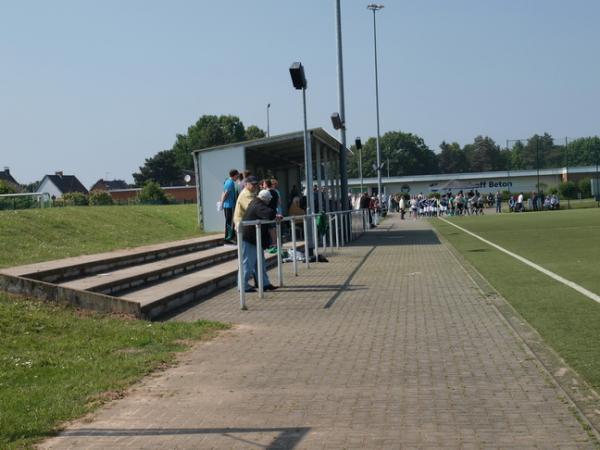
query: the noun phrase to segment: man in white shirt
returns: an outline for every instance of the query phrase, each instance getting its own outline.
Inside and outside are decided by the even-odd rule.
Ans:
[[[522,212],[523,210],[523,201],[524,199],[522,191],[519,195],[518,195],[516,208],[517,212]]]

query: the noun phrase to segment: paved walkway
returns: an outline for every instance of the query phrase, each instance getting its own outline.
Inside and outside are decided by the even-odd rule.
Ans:
[[[214,319],[239,324],[236,328],[184,355],[180,366],[148,378],[123,399],[114,402],[98,412],[92,420],[75,423],[60,437],[47,441],[42,448],[218,448],[222,449],[289,448],[317,449],[416,448],[595,448],[558,391],[495,309],[483,295],[425,221],[401,221],[392,216],[379,230],[370,233],[323,264],[302,270],[298,278],[287,277],[288,287],[269,294],[261,302],[254,293],[248,298],[249,312],[240,311],[235,290],[230,290],[178,315],[174,320]]]

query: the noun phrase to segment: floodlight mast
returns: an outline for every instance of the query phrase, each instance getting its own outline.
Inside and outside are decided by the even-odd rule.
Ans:
[[[305,182],[306,186],[307,208],[306,213],[308,217],[314,212],[314,196],[312,193],[312,185],[313,181],[312,170],[312,157],[311,140],[309,136],[307,125],[306,94],[307,83],[303,65],[299,62],[294,62],[289,69],[294,88],[298,90],[302,90],[303,110],[304,138]]]
[[[360,188],[361,194],[364,192],[363,187],[363,181],[362,160],[362,143],[360,137],[355,138],[355,146],[357,150],[358,148],[359,154],[359,168],[360,184]]]
[[[376,158],[377,172],[378,194],[379,205],[383,203],[382,196],[382,178],[381,174],[382,166],[381,161],[380,138],[380,127],[379,108],[378,75],[377,46],[376,21],[376,12],[384,8],[382,4],[371,3],[366,7],[373,12],[373,24],[374,46],[374,57],[375,79],[375,89],[376,111],[377,132],[376,139]]]

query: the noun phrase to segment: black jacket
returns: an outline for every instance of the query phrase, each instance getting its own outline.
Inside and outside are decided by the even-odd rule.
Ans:
[[[276,211],[268,206],[268,205],[258,198],[254,198],[249,205],[243,217],[243,221],[260,220],[271,220],[275,219]],[[244,226],[242,231],[243,235],[243,240],[256,245],[256,227],[252,225],[253,226]],[[268,245],[269,237],[269,225],[261,225],[261,236],[263,248]]]

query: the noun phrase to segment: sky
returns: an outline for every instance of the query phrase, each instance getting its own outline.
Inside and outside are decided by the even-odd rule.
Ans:
[[[271,136],[302,129],[301,94],[292,88],[288,68],[294,60],[304,63],[308,82],[307,101],[309,127],[322,127],[335,136],[329,118],[338,108],[335,0],[162,0],[0,0],[0,170],[7,165],[18,182],[28,183],[60,170],[77,175],[88,188],[99,178],[133,180],[131,175],[150,156],[173,145],[175,138],[204,114],[234,114],[247,126],[253,124],[266,130],[266,104],[271,103]],[[598,134],[598,116],[600,72],[600,2],[593,0],[386,0],[377,17],[381,133],[398,130],[416,133],[435,151],[443,140],[468,144],[478,135],[488,135],[500,144],[547,131],[559,139]],[[341,0],[347,134],[350,143],[359,135],[363,140],[376,135],[373,20],[364,0]]]

